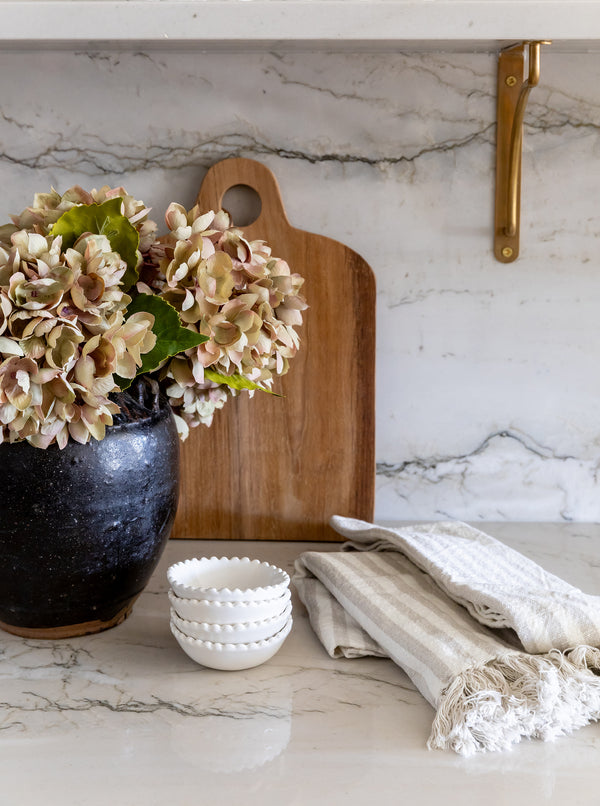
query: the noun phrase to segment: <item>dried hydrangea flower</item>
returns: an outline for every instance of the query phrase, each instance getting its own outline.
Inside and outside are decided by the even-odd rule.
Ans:
[[[0,441],[26,440],[42,449],[55,442],[62,448],[70,438],[85,444],[90,438],[101,439],[118,408],[108,395],[120,389],[115,377],[133,378],[142,363],[142,356],[154,347],[156,337],[152,331],[154,315],[139,311],[126,320],[125,311],[132,299],[121,287],[127,265],[121,255],[114,251],[108,238],[99,233],[84,233],[69,247],[63,250],[62,237],[51,235],[52,227],[64,212],[77,205],[99,203],[111,198],[121,197],[123,212],[138,231],[147,225],[148,208],[128,195],[122,188],[88,192],[76,187],[61,196],[54,191],[36,195],[33,205],[14,218],[14,224],[0,229],[0,429]],[[150,224],[145,231],[149,246],[154,239],[155,226]]]
[[[172,359],[162,370],[162,378],[172,382],[165,387],[172,406],[185,425],[180,424],[181,430],[201,424],[210,425],[214,411],[241,387],[270,389],[274,376],[287,373],[290,360],[298,350],[299,338],[295,328],[302,323],[302,311],[308,306],[300,293],[304,278],[291,272],[286,261],[272,256],[270,247],[262,241],[248,241],[241,230],[234,227],[230,217],[225,211],[202,213],[197,206],[188,211],[179,204],[170,204],[165,217],[170,233],[158,239],[150,251],[142,275],[141,290],[149,288],[169,302],[189,328],[209,338],[204,343]]]

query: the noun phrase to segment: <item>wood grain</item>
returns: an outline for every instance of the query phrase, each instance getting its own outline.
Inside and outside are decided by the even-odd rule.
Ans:
[[[244,159],[229,159],[212,166],[202,184],[197,201],[203,210],[219,209],[225,192],[236,185],[250,186],[261,196],[262,208],[258,220],[243,229],[250,239],[260,238],[271,244],[273,255],[283,258],[306,279],[302,290],[309,304],[300,331],[301,347],[286,376],[276,379],[273,387],[283,398],[257,392],[251,400],[244,392],[215,414],[212,426],[195,428],[182,447],[182,489],[173,538],[300,540],[336,540],[340,538],[327,524],[333,513],[372,520],[374,499],[375,459],[374,455],[375,283],[371,268],[357,253],[333,239],[295,229],[288,223],[275,176],[261,163]]]

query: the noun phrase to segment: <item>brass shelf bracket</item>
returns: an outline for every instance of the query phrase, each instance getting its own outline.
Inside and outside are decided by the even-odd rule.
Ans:
[[[531,89],[539,83],[541,46],[551,42],[541,40],[524,42],[500,52],[498,64],[496,162],[495,226],[494,241],[494,253],[497,260],[506,263],[514,262],[519,253],[520,207],[521,185],[521,164],[524,114]],[[526,55],[528,63],[528,76],[524,79]]]

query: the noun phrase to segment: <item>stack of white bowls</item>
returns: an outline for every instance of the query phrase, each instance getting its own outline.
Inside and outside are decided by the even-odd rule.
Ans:
[[[291,603],[288,573],[273,565],[248,558],[211,557],[190,559],[171,566],[166,574],[171,587],[168,593],[171,605],[171,631],[181,647],[193,660],[207,667],[225,670],[245,669],[260,665],[271,658],[280,648],[292,628]]]

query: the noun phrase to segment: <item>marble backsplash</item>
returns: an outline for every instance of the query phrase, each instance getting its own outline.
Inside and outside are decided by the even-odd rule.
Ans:
[[[524,143],[521,258],[505,266],[492,256],[496,54],[388,53],[131,51],[119,52],[6,51],[0,54],[0,169],[3,189],[0,220],[27,206],[36,190],[119,183],[152,206],[158,220],[171,199],[191,206],[207,166],[229,155],[263,160],[277,175],[290,220],[295,226],[334,237],[361,253],[375,271],[378,287],[377,430],[377,518],[398,520],[456,518],[471,520],[600,521],[600,374],[598,370],[600,149],[600,61],[596,55],[543,52],[541,81],[530,97]]]

